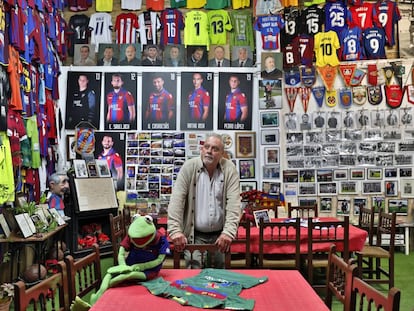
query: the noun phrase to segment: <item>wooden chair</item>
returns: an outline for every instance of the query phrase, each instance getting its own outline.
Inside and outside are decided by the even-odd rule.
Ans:
[[[86,295],[93,290],[98,290],[101,284],[102,279],[101,272],[100,257],[100,253],[99,246],[95,243],[92,247],[92,252],[89,254],[77,260],[75,260],[71,255],[65,256],[65,262],[67,267],[69,283],[69,293],[70,301],[73,301],[77,296],[82,297]]]
[[[394,287],[390,288],[387,295],[385,295],[358,277],[354,277],[352,287],[352,293],[351,310],[357,310],[361,311],[366,310],[400,311],[400,300],[401,294],[400,290]]]
[[[69,310],[69,301],[68,280],[66,266],[64,262],[60,261],[57,265],[58,272],[28,288],[23,281],[19,281],[14,284],[14,289],[15,293],[14,302],[15,311],[36,310],[46,311],[53,310]]]
[[[300,270],[300,218],[296,218],[295,222],[277,222],[265,223],[261,218],[259,225],[259,260],[258,264],[259,268],[287,268]],[[267,246],[271,247],[273,245],[287,245],[295,248],[294,254],[270,254],[266,252],[265,247]]]
[[[118,253],[120,245],[120,243],[124,237],[125,235],[123,222],[123,218],[122,214],[117,214],[119,215],[115,216],[111,213],[109,215],[110,224],[112,248],[114,261],[114,265],[118,265]]]
[[[308,248],[306,257],[307,275],[308,281],[315,290],[326,289],[326,283],[323,284],[317,283],[314,277],[314,270],[317,269],[322,270],[328,268],[328,252],[318,251],[318,247],[324,249],[326,244],[332,244],[336,245],[337,249],[342,249],[342,258],[347,262],[349,258],[349,216],[345,216],[343,221],[336,220],[332,221],[314,221],[313,218],[308,218]],[[341,248],[337,246],[341,244]]]
[[[219,251],[215,244],[187,244],[183,252],[188,252],[189,261],[183,266],[182,256],[182,252],[173,251],[173,255],[174,265],[174,269],[184,269],[182,268],[198,269],[203,268],[207,265],[214,269],[215,265],[214,255]],[[231,266],[231,255],[230,250],[223,255],[225,256],[224,263],[224,268],[229,269]],[[199,263],[195,262],[194,258],[200,254],[201,258],[202,266],[200,267]]]
[[[396,213],[389,214],[382,211],[379,212],[379,221],[377,229],[376,240],[375,245],[365,245],[361,251],[357,251],[356,254],[358,262],[358,276],[368,283],[377,283],[388,284],[390,290],[394,285],[394,251],[395,245],[396,223]],[[384,234],[389,238],[389,246],[382,246]],[[367,266],[364,261],[372,257],[372,267]],[[387,261],[387,264],[383,264],[383,261]]]
[[[251,226],[250,221],[243,221],[239,223],[239,227],[235,238],[232,243],[232,245],[237,244],[242,244],[245,249],[245,253],[237,253],[231,252],[231,268],[251,268],[253,263],[252,255],[250,252],[250,230]]]
[[[288,218],[296,217],[305,218],[314,217],[318,217],[318,208],[317,204],[312,205],[294,206],[289,202],[288,203]]]
[[[374,231],[375,219],[375,212],[374,208],[370,208],[362,207],[359,212],[358,223],[358,227],[366,231],[367,231],[368,235],[365,245],[369,245],[372,246],[373,244]],[[370,279],[372,276],[373,258],[370,257],[368,258],[363,259],[363,265],[367,268],[363,269],[368,273]]]
[[[357,265],[351,263],[351,260],[347,262],[340,257],[336,254],[336,246],[332,245],[330,249],[328,260],[327,281],[325,303],[330,310],[332,306],[332,299],[334,295],[344,306],[343,311],[350,311],[351,302],[352,284],[353,277],[356,276],[357,270]]]
[[[124,232],[127,233],[129,227],[132,221],[131,211],[129,207],[127,206],[125,206],[122,210],[122,216],[123,220]]]

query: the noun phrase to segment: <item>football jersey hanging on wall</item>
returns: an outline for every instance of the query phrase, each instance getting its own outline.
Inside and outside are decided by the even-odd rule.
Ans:
[[[139,31],[138,29],[139,34],[139,38],[141,45],[141,50],[144,45],[157,44],[157,32],[161,27],[160,19],[157,13],[152,11],[146,11],[138,15]]]
[[[279,50],[279,40],[281,28],[282,30],[285,25],[283,19],[280,15],[272,15],[268,16],[258,16],[254,25],[254,29],[259,32],[261,36],[262,46],[263,50]]]
[[[335,66],[339,65],[339,60],[337,56],[337,51],[340,47],[339,39],[335,31],[329,31],[327,32],[321,32],[315,35],[314,40],[314,48],[316,59],[316,66],[321,67],[328,65]]]
[[[209,26],[210,44],[227,44],[227,31],[231,31],[232,27],[229,16],[226,10],[212,10],[207,13],[208,18],[209,22]]]
[[[250,46],[251,49],[254,50],[254,35],[252,23],[252,16],[250,10],[230,10],[230,16],[233,28],[233,31],[230,32],[230,46]]]
[[[122,13],[117,16],[115,25],[116,37],[116,44],[123,44],[136,43],[136,39],[139,25],[138,22],[138,18],[136,14],[132,13]]]
[[[207,46],[207,50],[209,47],[209,26],[208,17],[206,13],[202,11],[198,10],[191,10],[186,13],[185,18],[184,38],[184,42],[185,46],[190,45],[198,45]]]
[[[380,1],[375,4],[375,8],[379,23],[380,23],[384,30],[386,35],[386,42],[389,47],[395,45],[395,26],[401,18],[401,14],[397,5],[394,1],[384,0],[385,1]]]
[[[90,43],[95,45],[95,52],[98,52],[99,44],[106,43],[112,43],[112,36],[111,32],[112,22],[111,15],[107,13],[95,13],[91,15],[88,27],[92,29]]]
[[[174,9],[167,9],[162,12],[160,17],[161,25],[161,30],[160,45],[175,44],[181,44],[181,32],[184,28],[184,23],[183,16],[180,10]]]

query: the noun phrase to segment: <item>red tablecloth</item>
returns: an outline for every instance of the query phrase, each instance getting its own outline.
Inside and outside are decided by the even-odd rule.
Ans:
[[[349,251],[356,251],[361,250],[365,242],[367,235],[366,231],[352,225],[349,225]],[[275,254],[291,254],[295,252],[295,248],[294,245],[277,245],[264,245],[264,253]],[[250,238],[250,253],[259,253],[259,227],[251,227]],[[308,243],[308,227],[301,227],[300,237],[301,241],[300,248],[303,254],[307,253]],[[238,252],[243,253],[245,252],[245,248],[244,244],[239,244],[236,239],[232,244],[231,249],[232,252]],[[314,251],[329,251],[330,243],[318,243],[314,245]],[[244,228],[240,227],[239,230],[239,237],[241,238],[245,237],[245,233]],[[325,218],[318,218],[322,221],[333,221],[337,218],[327,217]],[[342,251],[342,246],[340,242],[337,246],[338,251]],[[296,235],[292,228],[292,232],[288,234],[292,237]],[[265,235],[270,235],[270,229],[265,231]],[[339,236],[343,235],[343,231],[339,229]],[[283,219],[274,219],[275,222],[285,220]]]
[[[254,309],[259,311],[266,310],[291,311],[300,310],[325,311],[329,310],[324,303],[298,271],[294,270],[231,270],[233,271],[257,277],[266,276],[270,279],[265,283],[256,286],[252,288],[243,290],[240,295],[241,297],[255,300],[255,305]],[[185,307],[174,301],[152,295],[144,286],[137,285],[108,289],[89,311],[127,311],[138,310],[142,311],[151,310],[166,310],[170,311],[179,310],[201,310],[197,308],[186,306]],[[160,271],[160,276],[169,281],[178,280],[198,274],[200,270],[174,269],[164,269]]]

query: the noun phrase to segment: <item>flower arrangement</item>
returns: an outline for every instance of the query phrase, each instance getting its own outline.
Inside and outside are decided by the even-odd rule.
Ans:
[[[14,285],[11,283],[4,283],[0,285],[0,303],[4,303],[10,301],[14,296]]]

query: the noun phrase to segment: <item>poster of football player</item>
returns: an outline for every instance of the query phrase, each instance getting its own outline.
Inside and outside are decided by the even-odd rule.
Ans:
[[[252,83],[253,77],[251,73],[229,73],[219,72],[219,86],[218,119],[218,128],[225,130],[252,130]]]
[[[180,125],[181,130],[213,130],[213,104],[214,74],[211,72],[183,72],[181,75],[181,127]]]
[[[176,96],[177,92],[176,88],[177,82],[177,77],[176,73],[168,72],[142,72],[142,130],[176,130]]]
[[[106,160],[117,191],[124,189],[125,181],[124,171],[125,169],[125,149],[126,133],[117,131],[96,131],[95,134],[95,148],[94,155],[95,159]]]
[[[259,80],[259,109],[282,109],[282,95],[281,80],[272,80],[267,79],[263,80]]]
[[[104,130],[136,130],[137,128],[136,114],[137,108],[137,78],[138,76],[136,72],[129,73],[129,72],[123,73],[105,73],[105,98],[104,109],[105,123]]]
[[[65,129],[75,129],[76,125],[83,121],[88,122],[97,129],[99,129],[100,117],[100,106],[101,90],[102,72],[79,72],[69,71],[67,79],[67,93],[66,100],[65,123]]]

